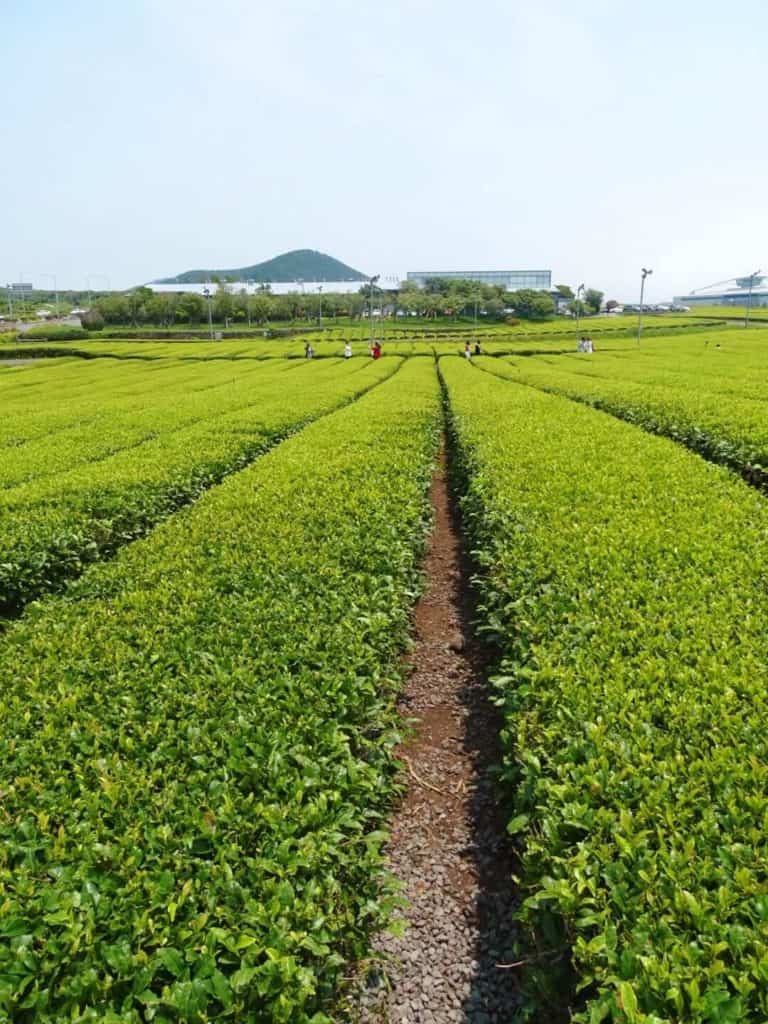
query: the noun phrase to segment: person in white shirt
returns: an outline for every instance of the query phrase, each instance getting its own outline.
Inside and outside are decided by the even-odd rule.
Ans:
[[[351,345],[347,340],[344,347],[344,358],[347,359],[351,358],[352,354]]]

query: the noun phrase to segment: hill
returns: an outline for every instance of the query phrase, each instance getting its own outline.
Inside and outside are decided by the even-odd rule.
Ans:
[[[304,249],[287,252],[261,263],[247,267],[224,269],[210,269],[190,270],[175,276],[151,282],[157,284],[178,284],[201,283],[211,280],[215,277],[226,280],[263,282],[322,281],[366,280],[368,276],[332,257],[314,250]]]

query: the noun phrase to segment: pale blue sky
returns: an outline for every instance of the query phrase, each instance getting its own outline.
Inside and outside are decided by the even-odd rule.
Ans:
[[[55,273],[60,287],[105,286],[124,287],[194,267],[245,265],[293,248],[319,248],[367,272],[400,273],[410,269],[553,268],[555,281],[598,286],[617,299],[636,299],[640,266],[652,266],[650,300],[768,266],[767,4],[754,0],[739,3],[592,0],[535,2],[399,0],[373,5],[347,0],[285,0],[281,3],[184,0],[0,0],[0,63],[3,73],[1,284],[20,275],[46,287]]]

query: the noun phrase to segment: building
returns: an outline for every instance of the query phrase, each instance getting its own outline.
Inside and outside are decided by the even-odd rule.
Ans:
[[[234,294],[242,292],[249,294],[258,294],[265,286],[273,296],[296,293],[317,295],[319,291],[323,293],[358,294],[362,288],[367,287],[367,281],[312,281],[270,282],[266,285],[250,281],[224,283],[227,290]],[[210,282],[206,283],[182,283],[170,284],[150,283],[146,286],[156,293],[175,293],[190,292],[200,294],[205,294],[206,289],[212,293],[217,291],[219,283]],[[399,279],[394,275],[381,275],[376,284],[377,291],[397,290]]]
[[[757,275],[733,278],[694,290],[688,295],[674,297],[674,304],[693,308],[700,306],[735,306],[744,307],[750,304],[754,307],[768,306],[768,277]],[[752,285],[750,298],[750,284]]]
[[[422,287],[429,278],[445,278],[475,281],[485,284],[501,286],[508,291],[515,291],[521,289],[532,289],[550,292],[552,288],[552,274],[550,270],[511,270],[507,271],[430,271],[408,272],[406,278]]]

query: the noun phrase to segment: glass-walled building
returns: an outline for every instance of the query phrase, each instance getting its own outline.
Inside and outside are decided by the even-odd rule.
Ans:
[[[512,270],[508,271],[431,271],[407,272],[407,279],[422,287],[429,278],[440,278],[459,279],[475,281],[485,284],[501,286],[508,291],[513,291],[526,288],[530,289],[550,291],[552,275],[550,270]]]

